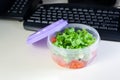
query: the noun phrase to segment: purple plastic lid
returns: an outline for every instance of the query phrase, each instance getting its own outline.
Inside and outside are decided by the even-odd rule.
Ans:
[[[66,21],[62,19],[60,20],[59,20],[49,25],[42,29],[41,29],[35,33],[31,35],[28,37],[27,42],[28,44],[32,44],[46,37],[51,34],[52,34],[57,31],[61,29],[67,25],[68,24],[67,21]]]

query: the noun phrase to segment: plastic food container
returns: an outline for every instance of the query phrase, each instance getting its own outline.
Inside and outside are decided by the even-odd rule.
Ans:
[[[97,52],[97,48],[100,40],[100,37],[97,31],[93,28],[87,25],[79,24],[69,24],[67,25],[63,28],[61,30],[57,31],[52,34],[48,36],[48,40],[47,42],[48,46],[51,51],[51,55],[53,60],[59,65],[63,67],[73,69],[77,69],[82,68],[86,66],[91,62],[92,62],[92,61],[96,56]],[[82,49],[66,49],[55,46],[51,41],[51,38],[55,36],[56,34],[56,32],[60,32],[64,30],[64,28],[65,28],[67,27],[73,27],[79,29],[83,29],[83,28],[85,29],[90,33],[96,38],[96,41],[91,45]]]
[[[97,53],[97,49],[100,39],[100,37],[97,31],[93,28],[87,25],[81,24],[68,24],[67,21],[65,21],[63,19],[56,21],[56,22],[49,25],[33,34],[28,37],[27,42],[28,44],[32,44],[40,40],[46,38],[44,37],[48,37],[47,44],[50,50],[51,50],[51,54],[50,54],[53,60],[59,65],[63,67],[73,69],[77,69],[82,68],[86,66],[95,58]],[[95,40],[96,39],[94,43],[87,47],[74,49],[67,49],[58,47],[51,42],[51,38],[56,36],[56,33],[59,32],[63,31],[63,30],[68,27],[74,27],[76,29],[83,29],[83,28],[85,29],[94,36]]]

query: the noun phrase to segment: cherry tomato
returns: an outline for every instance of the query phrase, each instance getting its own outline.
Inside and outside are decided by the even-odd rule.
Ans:
[[[56,42],[56,37],[52,37],[51,40],[52,43]]]

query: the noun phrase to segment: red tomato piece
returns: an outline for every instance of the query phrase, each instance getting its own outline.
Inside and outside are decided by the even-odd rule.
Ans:
[[[63,67],[66,67],[67,65],[65,61],[60,57],[55,55],[52,55],[53,60],[59,65]]]
[[[52,43],[56,42],[56,37],[52,37],[51,40]]]
[[[82,68],[86,66],[86,62],[77,60],[72,60],[69,64],[69,68],[73,69]]]

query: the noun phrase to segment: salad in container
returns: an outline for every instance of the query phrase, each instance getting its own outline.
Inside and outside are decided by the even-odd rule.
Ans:
[[[91,63],[94,58],[96,57],[97,53],[97,48],[99,44],[100,38],[99,34],[96,29],[95,29],[92,27],[87,25],[74,23],[72,24],[68,24],[67,21],[61,20],[58,21],[48,26],[44,29],[39,31],[35,34],[31,35],[30,36],[27,41],[28,43],[32,43],[37,42],[37,41],[46,37],[48,37],[47,43],[48,47],[49,48],[51,52],[51,56],[54,61],[60,66],[71,69],[77,69],[85,67],[90,63]]]

